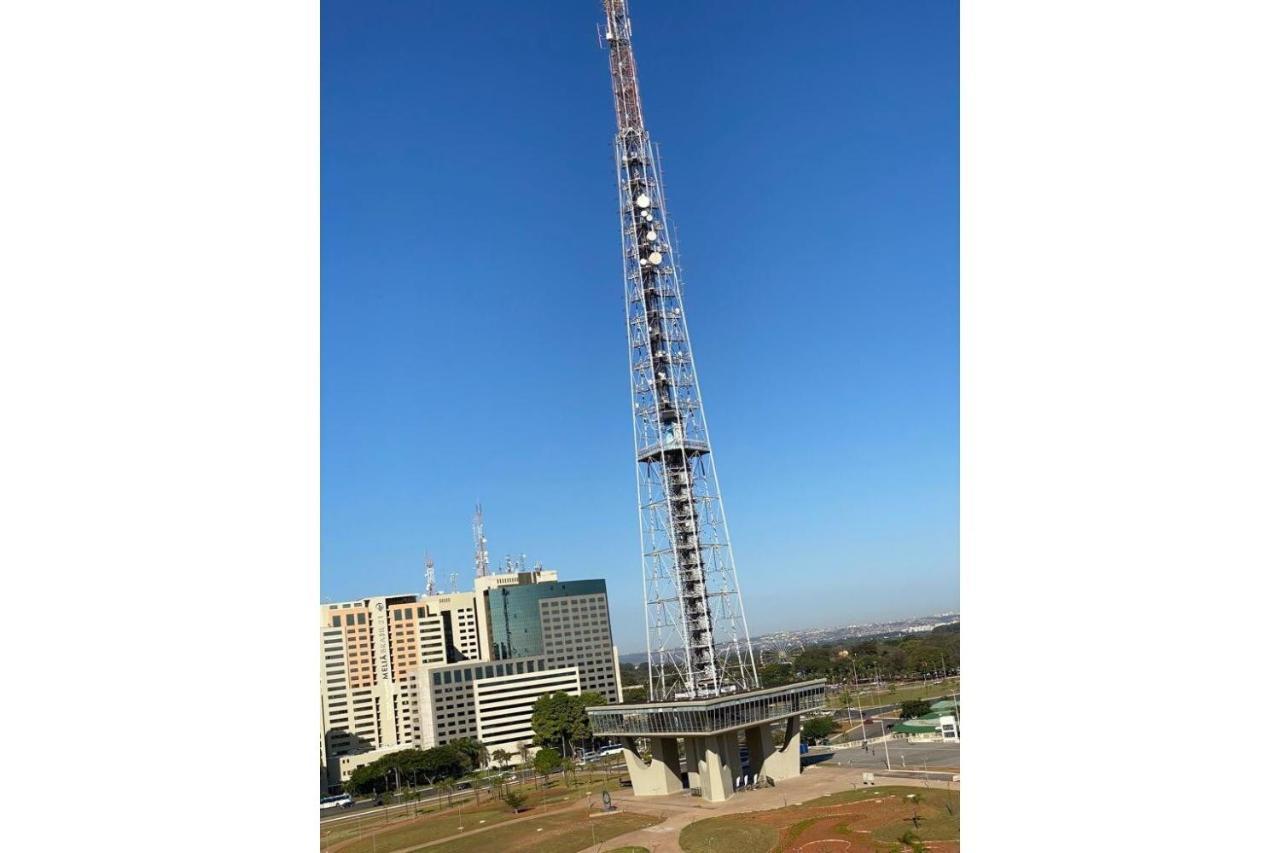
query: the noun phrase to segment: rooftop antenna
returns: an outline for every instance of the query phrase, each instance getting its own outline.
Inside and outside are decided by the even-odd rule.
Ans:
[[[475,546],[475,571],[477,579],[489,575],[489,557],[487,547],[487,540],[484,533],[483,513],[481,504],[477,501],[473,522],[473,538]]]
[[[428,551],[425,557],[425,565],[426,595],[431,596],[436,595],[435,576],[435,563]]]
[[[451,592],[456,595],[457,592],[457,577],[458,573],[456,571],[450,573],[450,578]]]

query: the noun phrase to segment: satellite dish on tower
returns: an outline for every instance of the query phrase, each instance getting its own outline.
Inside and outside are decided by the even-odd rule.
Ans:
[[[655,265],[659,265],[662,261],[663,257],[661,253],[655,251],[651,253],[648,257],[650,264]]]
[[[642,193],[637,197],[635,202],[637,207],[644,209],[648,208],[652,202],[646,194]]]

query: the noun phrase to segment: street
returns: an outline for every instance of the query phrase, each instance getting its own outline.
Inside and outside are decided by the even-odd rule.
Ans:
[[[859,746],[845,749],[833,750],[832,757],[822,762],[869,770],[885,770],[885,751],[887,746],[893,770],[904,769],[904,760],[907,769],[960,768],[960,744],[910,743],[895,741],[870,744],[867,752]],[[821,755],[821,747],[808,753],[813,759]]]

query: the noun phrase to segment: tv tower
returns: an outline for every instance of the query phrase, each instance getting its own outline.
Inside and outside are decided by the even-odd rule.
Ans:
[[[732,552],[686,324],[679,270],[658,162],[642,116],[627,0],[603,0],[618,132],[615,143],[630,370],[647,631],[650,701],[704,698],[759,688],[754,659],[738,588]]]

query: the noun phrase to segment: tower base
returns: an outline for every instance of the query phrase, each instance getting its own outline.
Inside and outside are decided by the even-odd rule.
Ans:
[[[636,796],[659,796],[675,793],[687,787],[695,788],[710,802],[726,801],[737,791],[756,784],[776,783],[800,775],[799,743],[802,714],[825,708],[825,678],[710,699],[588,707],[587,711],[595,737],[619,737]],[[646,741],[651,760],[645,763],[640,741]],[[781,731],[781,745],[774,744],[774,728]],[[684,769],[681,765],[680,740],[684,746]]]

